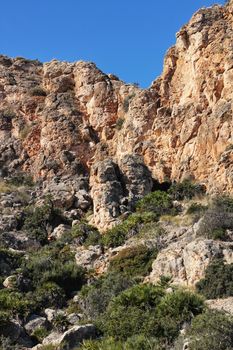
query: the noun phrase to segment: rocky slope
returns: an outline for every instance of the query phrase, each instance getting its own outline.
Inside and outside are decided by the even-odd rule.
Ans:
[[[185,26],[178,32],[176,45],[168,50],[165,60],[163,73],[148,89],[142,90],[133,85],[126,84],[113,75],[101,72],[93,63],[81,62],[70,63],[55,61],[45,64],[20,58],[12,59],[4,56],[0,58],[0,169],[2,176],[21,170],[32,174],[35,179],[43,181],[43,191],[50,191],[63,207],[87,210],[93,203],[94,213],[92,220],[102,231],[114,224],[119,215],[131,210],[136,200],[152,190],[156,181],[179,181],[188,177],[195,181],[204,183],[209,192],[227,191],[232,194],[232,92],[233,63],[232,50],[233,28],[233,2],[229,1],[225,7],[217,5],[199,10]]]
[[[193,350],[198,349],[216,350],[232,348],[233,248],[233,198],[222,194],[233,194],[232,160],[233,154],[232,126],[233,70],[232,44],[233,40],[233,0],[224,5],[199,10],[177,35],[177,44],[167,52],[162,75],[146,90],[120,81],[115,75],[102,73],[93,63],[81,62],[70,63],[54,61],[43,64],[37,61],[0,56],[0,349],[14,349],[56,350],[119,349]]]

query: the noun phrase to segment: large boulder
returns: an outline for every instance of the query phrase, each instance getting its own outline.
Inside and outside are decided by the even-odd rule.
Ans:
[[[161,250],[152,265],[152,271],[150,276],[145,280],[152,283],[158,282],[161,276],[170,276],[174,284],[179,284],[189,286],[194,286],[200,279],[204,278],[206,268],[210,264],[213,259],[223,257],[225,262],[229,264],[233,262],[233,244],[229,242],[214,241],[209,239],[198,238],[188,244],[186,240],[179,241],[169,244],[167,248]]]
[[[96,330],[95,326],[91,324],[86,324],[88,325],[78,326],[74,326],[67,331],[62,334],[61,334],[54,332],[52,333],[47,337],[43,340],[43,345],[52,345],[57,346],[59,350],[71,350],[78,346],[85,339],[90,339],[95,337],[96,335]]]
[[[45,317],[43,317],[36,315],[32,315],[29,319],[29,321],[24,325],[25,331],[26,329],[27,333],[32,334],[37,329],[41,327],[47,327],[47,321]]]

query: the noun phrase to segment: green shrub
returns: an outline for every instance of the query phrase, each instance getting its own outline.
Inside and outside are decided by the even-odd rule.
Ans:
[[[14,317],[21,317],[23,318],[27,316],[31,311],[33,304],[32,302],[25,298],[25,296],[21,293],[6,289],[1,289],[0,292],[0,299],[1,311],[5,312],[9,314]]]
[[[2,277],[6,277],[12,274],[16,268],[17,268],[21,265],[22,259],[22,254],[20,253],[16,253],[7,249],[3,248],[0,248],[0,276]]]
[[[130,338],[128,338],[125,342],[117,340],[111,337],[106,338],[98,340],[90,340],[84,341],[83,345],[81,346],[80,350],[162,350],[161,345],[157,339],[153,338],[149,338],[139,334]]]
[[[104,246],[111,247],[116,247],[124,244],[127,239],[139,233],[144,224],[151,223],[149,222],[154,222],[157,218],[156,214],[152,212],[145,212],[141,213],[136,213],[132,214],[125,220],[120,224],[106,231],[106,232],[102,237],[102,242]]]
[[[111,229],[107,230],[107,232],[103,235],[102,240],[103,244],[108,248],[112,248],[120,246],[124,244],[127,239],[127,233],[121,225],[121,224],[116,226]]]
[[[179,183],[173,183],[168,192],[171,196],[173,200],[179,200],[190,199],[197,195],[204,195],[205,191],[206,191],[204,186],[199,184],[196,184],[192,182],[189,180],[184,180],[183,182]]]
[[[74,239],[76,244],[85,245],[83,246],[97,245],[101,243],[101,236],[98,230],[94,227],[90,225],[85,222],[80,222],[80,223],[73,226],[70,233],[70,237],[68,237],[68,239],[71,243]],[[64,239],[67,240],[66,236]]]
[[[205,274],[205,278],[199,281],[196,286],[198,291],[203,294],[204,294],[206,298],[211,299],[221,298],[226,297],[233,296],[233,264],[224,264],[223,259],[219,259],[212,262],[207,268]]]
[[[63,314],[57,314],[57,315],[53,321],[53,325],[55,329],[59,332],[63,332],[68,328],[69,324],[69,323],[65,315]]]
[[[199,203],[192,203],[187,210],[186,214],[190,215],[195,214],[204,215],[205,211],[209,208],[208,207],[203,205]]]
[[[110,262],[110,271],[118,273],[124,273],[132,277],[141,276],[146,276],[151,270],[152,263],[155,259],[157,255],[157,251],[154,249],[150,249],[143,245],[135,247],[128,247],[118,253]]]
[[[233,350],[233,317],[227,314],[219,312],[213,311],[209,311],[194,318],[192,325],[190,329],[187,334],[187,336],[189,339],[189,350]]]
[[[194,293],[183,290],[177,290],[176,292],[167,294],[161,301],[157,309],[158,316],[159,322],[159,330],[160,336],[167,339],[174,340],[179,334],[180,328],[181,330],[183,322],[190,322],[194,316],[198,315],[204,311],[204,300],[201,296]]]
[[[132,286],[135,282],[128,276],[121,274],[111,272],[105,275],[104,275],[94,282],[92,285],[83,287],[80,293],[80,305],[83,311],[89,319],[94,319],[104,312],[112,298],[116,296],[124,290]]]
[[[45,283],[49,282],[53,282],[63,289],[68,297],[74,291],[78,291],[86,281],[85,271],[82,267],[77,265],[74,261],[74,253],[71,252],[69,246],[63,245],[59,246],[59,244],[52,246],[45,246],[38,252],[30,255],[28,259],[22,266],[22,271],[25,278],[29,278],[32,283],[32,290],[40,286]]]
[[[33,88],[30,90],[30,95],[33,96],[45,96],[43,97],[47,96],[47,93],[42,87],[38,86]]]
[[[10,310],[4,311],[0,310],[0,335],[1,333],[1,329],[5,329],[3,328],[6,327],[9,323],[11,314]],[[1,295],[0,297],[1,299]]]
[[[24,174],[22,173],[18,173],[18,174],[13,176],[9,179],[7,180],[7,184],[12,185],[17,187],[22,186],[33,187],[34,185],[33,179],[31,175]]]
[[[176,213],[174,207],[173,209],[173,205],[171,197],[165,192],[159,191],[155,191],[145,196],[143,199],[139,200],[136,206],[138,212],[149,212],[154,213],[155,216],[156,214],[158,219],[161,215],[170,214],[174,214]]]
[[[70,296],[73,291],[77,291],[81,289],[82,286],[85,282],[85,272],[82,267],[78,266],[75,262],[70,262],[65,264],[61,264],[57,262],[57,263],[53,264],[53,265],[50,271],[45,272],[42,278],[42,281],[49,281],[54,282],[60,286],[65,292],[67,296]]]
[[[23,228],[27,232],[30,237],[39,241],[43,245],[48,243],[48,236],[52,228],[53,228],[58,224],[63,222],[62,216],[60,212],[57,208],[54,208],[53,203],[49,201],[41,207],[32,208],[34,207],[28,207],[24,214],[25,214],[25,218]]]
[[[140,334],[150,337],[156,337],[171,343],[177,337],[184,322],[190,322],[193,316],[201,313],[204,309],[203,299],[196,294],[185,291],[176,291],[170,294],[166,294],[165,290],[162,286],[142,285],[138,285],[123,292],[118,296],[112,300],[107,309],[106,313],[102,316],[97,324],[106,336],[111,336],[123,340],[135,335]]]
[[[201,222],[199,227],[198,234],[206,237],[212,239],[228,240],[227,230],[233,230],[233,199],[229,197],[225,196],[220,197],[216,197],[213,201],[209,208],[206,212]]]
[[[100,319],[99,323],[97,323],[105,335],[115,337],[118,339],[125,340],[129,337],[141,333],[147,335],[149,335],[155,327],[156,321],[156,313],[151,311],[157,306],[164,295],[165,291],[161,287],[144,284],[146,285],[137,285],[123,292],[110,303],[105,314]]]
[[[50,307],[58,308],[63,306],[65,303],[65,295],[64,290],[55,283],[51,282],[47,282],[38,287],[33,293],[29,293],[28,296],[30,296],[34,301],[35,307],[39,310]]]
[[[36,328],[32,334],[32,336],[37,342],[42,343],[43,339],[48,336],[49,332],[45,327],[40,327]]]
[[[44,345],[40,347],[40,350],[57,350],[57,346],[50,344],[46,345]]]

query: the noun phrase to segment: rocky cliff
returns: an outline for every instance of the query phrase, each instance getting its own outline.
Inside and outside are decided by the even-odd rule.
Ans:
[[[104,74],[92,63],[82,62],[68,63],[54,60],[45,64],[20,58],[12,59],[4,56],[0,56],[0,172],[3,177],[19,171],[29,172],[38,181],[43,180],[42,191],[51,193],[59,205],[67,209],[89,210],[93,203],[94,213],[91,221],[102,230],[114,224],[119,216],[132,209],[136,200],[151,191],[156,185],[156,181],[179,181],[188,177],[198,182],[204,183],[209,193],[225,191],[229,193],[233,193],[233,169],[232,165],[233,149],[232,131],[233,63],[232,49],[233,35],[233,1],[229,1],[227,5],[200,9],[192,18],[177,34],[177,41],[175,46],[169,49],[165,58],[163,74],[148,89],[143,90],[134,85],[126,84],[113,75]]]

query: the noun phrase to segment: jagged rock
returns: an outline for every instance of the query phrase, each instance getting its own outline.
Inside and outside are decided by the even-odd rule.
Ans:
[[[50,333],[47,337],[44,338],[42,344],[45,345],[51,345],[58,346],[61,342],[60,340],[62,336],[62,334],[54,331],[55,332]]]
[[[135,86],[123,82],[111,75],[106,75],[97,68],[95,64],[81,61],[73,63],[54,61],[44,64],[28,60],[1,56],[0,69],[1,90],[0,113],[0,174],[12,174],[21,169],[44,181],[43,192],[53,196],[57,205],[68,209],[77,208],[85,211],[94,206],[93,222],[103,231],[116,224],[118,217],[128,211],[137,198],[146,194],[152,187],[152,178],[160,181],[173,180],[179,181],[188,177],[206,185],[207,191],[211,193],[224,192],[233,193],[233,184],[232,113],[233,109],[232,100],[233,95],[232,80],[233,75],[231,42],[233,38],[232,21],[232,2],[224,6],[217,5],[200,9],[177,34],[177,42],[166,54],[163,72],[150,88],[142,90]],[[46,92],[37,97],[35,88],[42,87]]]
[[[32,334],[36,329],[41,327],[45,327],[47,326],[47,322],[45,317],[43,317],[36,315],[32,315],[29,319],[27,323],[24,326],[24,327],[27,332],[27,333]]]
[[[90,269],[94,268],[96,260],[102,255],[102,248],[99,246],[89,246],[88,249],[84,249],[83,247],[78,247],[77,250],[75,257],[77,265],[79,265],[85,268]]]
[[[233,297],[229,297],[227,298],[221,299],[207,300],[206,302],[209,308],[220,311],[223,311],[228,313],[232,315],[233,315]]]
[[[70,226],[62,224],[60,224],[60,225],[56,227],[50,235],[50,238],[60,239],[63,236],[68,232],[70,231]]]
[[[80,314],[75,313],[71,313],[73,314],[69,314],[67,317],[67,321],[71,324],[74,325],[78,323],[79,323],[80,319],[81,319]]]
[[[54,309],[46,308],[44,311],[45,314],[47,319],[49,322],[53,322],[58,315],[63,315],[61,316],[65,315],[65,312],[64,311],[59,309],[55,310]]]
[[[57,348],[61,350],[65,349],[70,350],[71,350],[78,346],[84,339],[88,339],[93,338],[96,336],[96,331],[95,326],[91,324],[86,324],[88,325],[79,326],[75,326],[71,328],[67,331],[65,333],[61,334],[54,332],[44,339],[42,344],[45,345],[51,344],[59,347]]]
[[[199,238],[189,243],[184,240],[169,244],[167,248],[160,251],[156,259],[152,265],[152,271],[150,275],[146,280],[147,282],[156,283],[160,278],[160,276],[171,276],[173,283],[184,285],[193,286],[202,278],[204,278],[206,268],[213,259],[223,257],[225,262],[229,264],[233,262],[233,244],[229,242],[223,242]]]
[[[5,231],[1,234],[0,239],[0,241],[1,245],[12,249],[17,250],[23,251],[30,248],[34,249],[38,249],[40,245],[39,244],[39,243],[34,240],[29,238],[25,232],[19,231]]]

